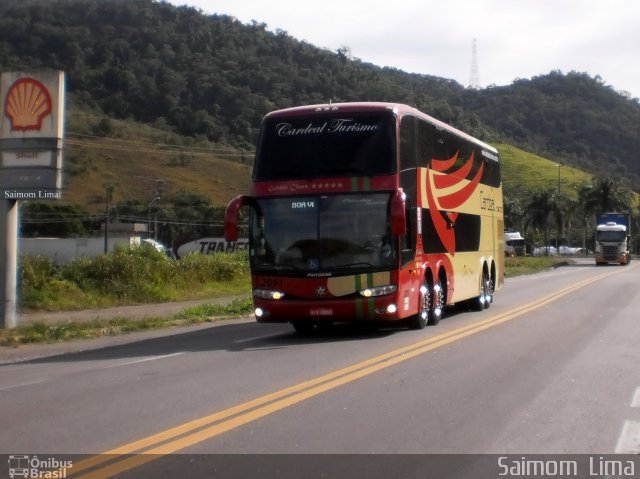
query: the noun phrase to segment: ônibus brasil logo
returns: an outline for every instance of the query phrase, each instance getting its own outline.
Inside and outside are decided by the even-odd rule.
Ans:
[[[31,456],[27,455],[10,455],[8,459],[9,476],[11,479],[16,478],[63,479],[67,477],[67,471],[73,467],[73,461],[69,460],[60,460],[50,457],[44,458],[40,458],[36,455]]]

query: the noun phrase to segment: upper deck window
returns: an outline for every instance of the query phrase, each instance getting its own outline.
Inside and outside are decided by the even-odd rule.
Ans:
[[[395,117],[390,113],[368,113],[364,114],[332,112],[332,114],[287,118],[270,118],[263,123],[254,171],[254,180],[282,180],[348,176],[375,176],[395,173]]]

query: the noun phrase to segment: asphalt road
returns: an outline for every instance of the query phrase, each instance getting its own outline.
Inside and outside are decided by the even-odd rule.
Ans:
[[[275,456],[252,456],[258,454],[354,454],[358,455],[453,454],[640,454],[640,293],[640,262],[624,267],[597,267],[588,262],[535,275],[509,279],[490,309],[480,312],[450,310],[439,325],[418,332],[399,328],[368,329],[345,325],[317,337],[298,337],[289,325],[262,325],[247,321],[208,326],[128,344],[0,366],[0,454],[147,454],[119,460],[103,455],[90,459],[99,476],[144,477],[161,470],[171,476],[166,454],[216,454],[221,456],[186,456],[194,468],[198,458],[245,454],[259,462]],[[354,456],[368,458],[359,465],[378,472],[385,468],[369,456]],[[76,463],[75,472],[89,472],[89,462]],[[288,462],[293,476],[300,471]],[[235,467],[251,461],[234,460]]]

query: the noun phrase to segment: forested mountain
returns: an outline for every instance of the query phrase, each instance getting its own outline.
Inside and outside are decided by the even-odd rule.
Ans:
[[[478,115],[484,123],[507,137],[510,142],[523,148],[560,161],[567,161],[573,165],[592,172],[631,178],[636,191],[640,185],[640,104],[637,98],[631,100],[627,94],[617,92],[605,84],[601,78],[573,72],[564,75],[557,70],[546,75],[527,80],[517,80],[507,87],[489,88],[469,95],[468,109]]]
[[[470,90],[452,80],[378,67],[350,57],[348,47],[334,52],[297,40],[281,30],[270,32],[264,23],[243,24],[229,16],[207,15],[196,9],[145,0],[4,0],[0,6],[0,71],[48,68],[65,70],[72,104],[91,108],[117,119],[131,119],[188,136],[206,136],[210,141],[252,149],[262,116],[270,110],[301,104],[334,101],[388,101],[408,103],[487,141],[505,141],[559,161],[576,165],[593,172],[604,171],[630,179],[634,188],[640,191],[640,104],[606,85],[602,79],[581,73],[552,72],[529,80],[518,80],[509,86]]]

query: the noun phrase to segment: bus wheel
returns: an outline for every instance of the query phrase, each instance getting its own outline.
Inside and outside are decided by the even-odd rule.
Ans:
[[[488,308],[493,302],[493,301],[495,290],[495,284],[493,280],[494,279],[487,278],[488,283],[487,284],[487,288],[488,294],[487,298],[488,302]]]
[[[437,280],[434,286],[431,294],[432,302],[429,312],[428,323],[430,325],[437,325],[440,321],[442,317],[442,313],[444,305],[444,296],[440,282],[440,280]]]
[[[418,314],[409,319],[409,327],[412,329],[423,329],[428,325],[437,325],[442,317],[442,311],[444,298],[441,286],[439,280],[432,288],[426,280],[420,289],[420,308]]]
[[[431,291],[428,284],[425,279],[425,281],[420,289],[419,304],[419,309],[418,314],[409,318],[408,323],[409,328],[418,330],[426,327],[429,321],[429,313],[431,302]]]
[[[483,271],[479,294],[475,301],[475,309],[478,311],[482,311],[485,309],[489,308],[492,301],[492,292],[491,281],[486,271],[487,270]]]

